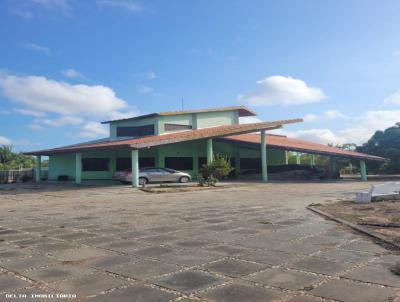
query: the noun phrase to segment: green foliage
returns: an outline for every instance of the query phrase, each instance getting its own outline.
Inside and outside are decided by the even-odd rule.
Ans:
[[[395,125],[383,131],[376,131],[374,135],[368,140],[368,142],[357,148],[357,152],[358,151],[365,153],[379,156],[384,157],[390,159],[390,162],[380,163],[382,162],[368,162],[368,169],[373,172],[378,173],[400,173],[400,122]]]
[[[12,151],[12,146],[1,146],[0,149],[0,170],[6,170],[24,168],[30,168],[34,167],[35,163],[35,159],[31,156],[24,155],[21,153],[17,153]]]
[[[211,163],[203,165],[200,170],[199,185],[215,185],[217,181],[228,175],[233,169],[231,166],[230,159],[225,156],[217,154]]]

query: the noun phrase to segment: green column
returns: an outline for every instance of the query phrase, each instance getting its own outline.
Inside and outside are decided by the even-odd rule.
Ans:
[[[239,146],[235,144],[234,147],[235,166],[235,175],[238,177],[240,173],[240,151]]]
[[[334,171],[338,170],[337,169],[337,165],[336,158],[334,158],[332,157],[330,161],[331,161],[331,169]]]
[[[139,185],[139,154],[137,149],[132,149],[131,152],[131,159],[132,169],[131,173],[132,179],[132,187],[137,188]]]
[[[285,151],[285,164],[288,165],[289,163],[289,155],[288,151]]]
[[[76,153],[75,156],[75,183],[77,184],[81,184],[81,180],[82,166],[82,153]]]
[[[210,164],[213,160],[213,143],[212,139],[207,139],[207,164]]]
[[[266,144],[266,132],[265,130],[261,130],[261,147],[260,145],[261,151],[261,156],[262,180],[264,181],[268,181],[267,168],[267,163]]]
[[[164,155],[161,149],[161,147],[158,147],[156,151],[156,167],[164,168],[165,166],[165,162]]]
[[[311,154],[311,167],[314,167],[315,165],[315,155],[313,154]]]
[[[299,152],[296,152],[296,164],[299,165],[301,164],[301,157]]]
[[[41,157],[39,154],[37,157],[36,155],[35,171],[35,182],[40,182],[41,170]]]
[[[365,160],[360,160],[360,168],[361,180],[363,181],[367,181],[367,173]]]
[[[115,150],[111,150],[110,157],[110,166],[109,168],[111,176],[112,177],[116,171],[116,161],[117,155]]]

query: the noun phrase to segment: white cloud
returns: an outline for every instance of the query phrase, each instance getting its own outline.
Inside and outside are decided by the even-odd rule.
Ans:
[[[23,115],[33,116],[36,117],[40,117],[45,115],[45,113],[43,112],[33,110],[25,109],[20,109],[14,108],[13,111]]]
[[[129,118],[134,117],[139,115],[139,112],[130,110],[131,111],[121,112],[111,112],[109,115],[109,119],[111,120],[115,120]]]
[[[306,114],[303,118],[304,121],[307,122],[313,122],[317,120],[318,120],[318,116],[314,114]]]
[[[70,9],[69,2],[68,0],[31,0],[32,3],[39,5],[47,9],[60,9],[64,12],[66,13],[69,12]]]
[[[98,5],[114,7],[124,9],[130,12],[139,12],[143,11],[143,6],[138,1],[130,0],[97,0]]]
[[[87,122],[82,128],[82,132],[81,130],[80,135],[81,137],[90,138],[99,137],[108,135],[108,129],[106,126],[99,123],[98,122],[90,121],[91,122]]]
[[[337,110],[329,110],[319,115],[313,114],[306,114],[303,118],[305,122],[312,122],[324,120],[329,120],[344,119],[348,119],[349,117]]]
[[[23,46],[25,46],[25,48],[38,52],[39,52],[46,55],[50,55],[50,49],[47,47],[43,46],[33,43],[27,43]]]
[[[384,130],[389,127],[393,126],[400,121],[400,110],[395,110],[391,111],[368,111],[362,115],[351,119],[351,125],[342,129],[335,131],[323,128],[319,129],[312,129],[292,131],[283,129],[274,130],[274,133],[286,135],[290,137],[301,139],[324,144],[332,143],[335,144],[354,143],[360,145],[368,141],[373,134],[378,130]]]
[[[384,100],[384,103],[388,104],[392,104],[399,105],[400,103],[400,91],[398,91],[394,93],[388,97]]]
[[[144,94],[142,95],[148,94],[152,94],[154,91],[155,90],[151,87],[146,85],[137,85],[136,90],[139,94]]]
[[[33,124],[29,124],[28,127],[33,130],[42,130],[43,128],[44,127],[38,124],[32,123]]]
[[[0,146],[7,145],[11,145],[12,143],[12,141],[6,137],[2,136],[0,136]]]
[[[304,81],[295,78],[276,75],[277,76],[271,76],[257,82],[257,88],[253,91],[238,97],[240,101],[245,101],[254,106],[273,105],[296,105],[313,103],[317,103],[327,97],[320,88],[308,86]]]
[[[259,118],[254,116],[249,116],[247,117],[241,117],[239,118],[239,122],[240,124],[244,124],[255,123],[261,122],[263,121]]]
[[[56,127],[61,127],[67,125],[79,125],[83,123],[84,121],[83,119],[79,117],[69,116],[62,116],[62,117],[54,119],[46,119],[38,121],[39,122],[49,126]]]
[[[16,9],[12,11],[12,13],[25,19],[31,19],[33,17],[33,13],[30,11],[26,9]]]
[[[61,72],[63,75],[69,78],[86,78],[83,74],[76,70],[72,68],[68,68],[70,69],[62,70]]]
[[[6,97],[15,102],[23,104],[31,110],[46,112],[58,113],[62,115],[77,115],[100,116],[105,116],[112,112],[117,111],[127,106],[126,102],[116,97],[115,93],[110,87],[99,85],[89,85],[79,84],[73,85],[66,82],[58,81],[39,76],[19,76],[0,72],[0,89]]]

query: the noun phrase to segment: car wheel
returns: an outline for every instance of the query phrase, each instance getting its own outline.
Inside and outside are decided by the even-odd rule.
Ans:
[[[139,184],[142,185],[148,183],[148,182],[147,178],[143,177],[140,177],[139,180]]]
[[[189,180],[189,177],[185,176],[183,176],[179,178],[179,182],[181,183],[185,183],[189,182],[190,178]]]

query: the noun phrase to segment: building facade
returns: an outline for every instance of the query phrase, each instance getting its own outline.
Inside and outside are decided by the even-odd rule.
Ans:
[[[133,177],[132,184],[137,187],[138,167],[165,167],[187,172],[196,178],[202,165],[213,160],[213,154],[222,154],[229,157],[238,177],[245,170],[251,170],[261,174],[262,179],[267,180],[267,166],[287,164],[287,151],[325,155],[335,157],[355,158],[360,160],[362,176],[366,180],[365,160],[385,160],[378,157],[368,155],[274,135],[266,135],[266,131],[279,128],[286,124],[302,121],[300,119],[248,124],[239,124],[239,118],[247,116],[255,116],[256,114],[244,106],[232,106],[234,107],[156,113],[124,119],[102,122],[109,125],[109,137],[94,141],[58,148],[37,151],[26,153],[37,156],[38,172],[40,168],[41,156],[49,156],[49,169],[48,176],[49,180],[69,179],[79,183],[83,180],[104,180],[111,179],[115,171],[132,170]]]

